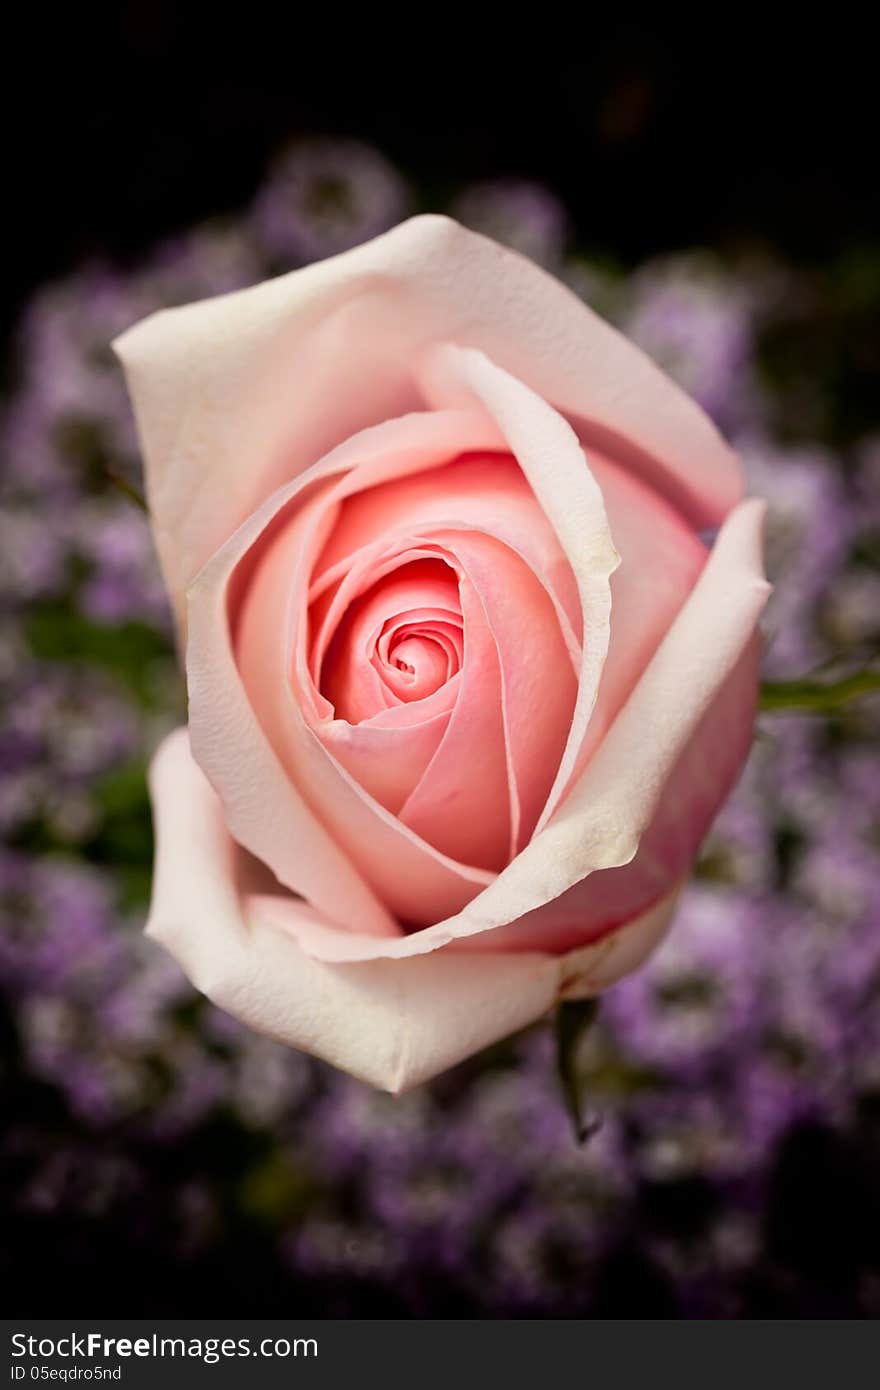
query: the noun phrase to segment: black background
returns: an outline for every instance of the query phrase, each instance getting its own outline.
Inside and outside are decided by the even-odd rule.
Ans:
[[[411,176],[427,202],[437,205],[446,190],[470,178],[514,174],[539,178],[557,191],[573,214],[582,246],[629,261],[669,247],[759,241],[796,260],[826,260],[878,233],[876,181],[876,79],[869,36],[839,10],[817,22],[797,17],[771,31],[768,12],[751,18],[739,8],[676,27],[666,14],[645,26],[615,7],[615,23],[593,10],[512,9],[489,22],[486,11],[417,7],[396,12],[242,4],[201,9],[157,0],[138,0],[106,10],[99,6],[19,11],[15,32],[7,31],[3,104],[6,261],[1,297],[8,316],[35,284],[92,252],[129,259],[159,236],[206,215],[237,208],[254,192],[272,156],[294,134],[334,131],[374,141]]]

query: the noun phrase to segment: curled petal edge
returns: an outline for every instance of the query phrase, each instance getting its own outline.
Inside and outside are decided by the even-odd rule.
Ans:
[[[718,525],[743,494],[740,463],[703,411],[645,355],[558,282],[521,256],[441,216],[423,214],[350,251],[244,290],[153,314],[121,335],[113,344],[125,370],[145,458],[147,487],[162,570],[181,626],[185,619],[184,591],[203,564],[267,495],[356,431],[418,406],[418,394],[410,366],[422,350],[445,339],[482,350],[570,418],[584,422],[598,447],[626,448],[657,487],[670,490],[681,509],[699,526]]]
[[[679,889],[614,935],[561,957],[538,952],[465,954],[442,948],[427,956],[342,963],[323,962],[305,953],[290,925],[295,917],[306,932],[321,928],[321,916],[299,899],[284,898],[284,916],[272,916],[271,897],[247,891],[245,858],[225,827],[221,803],[191,755],[187,731],[181,728],[167,738],[154,759],[150,778],[157,834],[154,892],[147,932],[175,957],[195,986],[220,1007],[259,1032],[321,1058],[375,1087],[400,1094],[542,1017],[558,999],[595,996],[635,967],[659,944],[669,924]]]

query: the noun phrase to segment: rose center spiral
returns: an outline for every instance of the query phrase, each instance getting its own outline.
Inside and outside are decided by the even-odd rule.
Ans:
[[[334,706],[335,716],[355,725],[396,707],[428,699],[460,674],[464,659],[464,628],[457,572],[447,563],[421,548],[403,552],[397,565],[349,602],[320,662],[320,690]]]
[[[460,667],[461,654],[451,632],[447,630],[451,625],[438,623],[430,625],[405,623],[391,632],[383,631],[377,644],[372,662],[387,685],[403,701],[420,700],[432,694],[449,680]]]

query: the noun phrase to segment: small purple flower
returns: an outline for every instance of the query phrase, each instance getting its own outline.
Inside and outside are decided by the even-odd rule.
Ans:
[[[742,276],[731,276],[707,257],[698,254],[650,263],[630,279],[622,321],[623,330],[663,367],[727,430],[761,413],[761,396],[754,374],[752,356],[756,314],[755,294]]]
[[[249,219],[254,239],[274,263],[289,268],[337,254],[378,235],[403,219],[409,210],[409,193],[399,173],[376,149],[353,140],[315,139],[296,143],[280,160],[254,203]]]
[[[84,613],[96,622],[109,624],[139,619],[159,628],[170,628],[170,617],[167,599],[160,574],[147,519],[125,499],[111,505],[91,506],[80,511],[76,525],[76,549],[90,572],[80,592],[79,603]]]
[[[765,620],[770,639],[765,664],[769,675],[800,675],[828,655],[827,644],[817,627],[818,605],[841,571],[853,534],[853,510],[847,498],[836,462],[821,450],[781,448],[759,435],[747,434],[734,441],[744,460],[749,490],[767,500],[766,561],[768,575],[775,587]]]
[[[523,180],[502,179],[478,183],[465,188],[454,201],[451,208],[452,215],[466,226],[508,246],[542,265],[553,268],[560,264],[571,234],[570,220],[564,206],[549,190],[540,184]]]
[[[603,1019],[623,1048],[645,1066],[665,1071],[674,1068],[681,1077],[706,1078],[719,1059],[747,1042],[761,1004],[764,903],[735,890],[692,885],[685,893],[668,938],[645,967],[609,993],[603,1008]]]

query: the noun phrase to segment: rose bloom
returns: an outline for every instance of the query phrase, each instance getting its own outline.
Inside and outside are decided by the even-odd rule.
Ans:
[[[200,991],[248,1024],[393,1092],[417,1084],[544,1014],[558,998],[592,996],[638,965],[662,937],[700,841],[750,748],[757,692],[757,621],[768,592],[761,565],[762,504],[743,500],[740,463],[703,413],[655,365],[552,278],[521,257],[439,216],[424,216],[338,257],[234,294],[152,315],[117,341],[136,409],[157,548],[177,618],[188,678],[189,724],[161,746],[151,772],[158,845],[149,932],[171,950]]]

